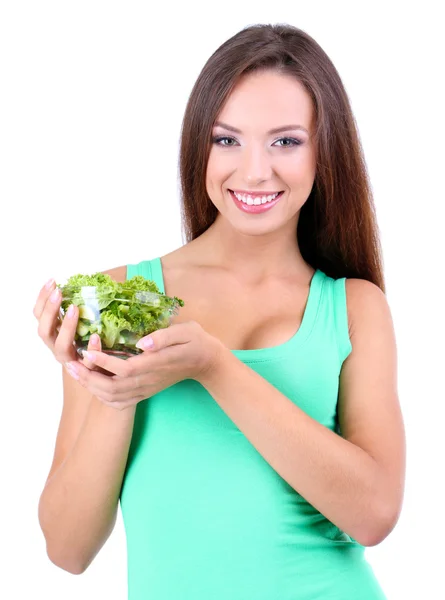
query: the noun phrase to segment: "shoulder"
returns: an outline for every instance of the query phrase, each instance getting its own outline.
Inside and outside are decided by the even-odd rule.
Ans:
[[[119,283],[122,283],[126,281],[127,277],[127,267],[128,266],[125,265],[121,266],[115,267],[101,272],[108,275],[114,280]]]
[[[346,297],[348,316],[349,334],[351,339],[367,327],[378,325],[388,327],[392,327],[392,321],[389,303],[385,294],[378,286],[367,280],[355,278],[346,278],[345,285]]]

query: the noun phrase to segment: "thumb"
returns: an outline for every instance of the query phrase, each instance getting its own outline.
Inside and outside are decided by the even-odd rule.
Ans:
[[[187,322],[177,323],[154,331],[148,335],[140,339],[135,346],[140,349],[143,350],[159,351],[169,346],[179,344],[184,344],[190,341],[192,337],[198,333],[202,328],[196,321],[189,321]]]

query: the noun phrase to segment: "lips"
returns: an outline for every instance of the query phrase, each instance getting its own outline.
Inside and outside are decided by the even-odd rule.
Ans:
[[[270,196],[276,194],[280,192],[272,191],[257,191],[257,192],[245,190],[229,190],[241,196],[246,195],[253,197],[253,198],[257,197]]]
[[[277,197],[273,200],[269,202],[265,202],[264,204],[256,205],[249,205],[237,199],[233,191],[229,190],[230,195],[238,208],[244,212],[256,214],[265,212],[269,210],[279,202],[284,193],[283,191],[279,193]]]

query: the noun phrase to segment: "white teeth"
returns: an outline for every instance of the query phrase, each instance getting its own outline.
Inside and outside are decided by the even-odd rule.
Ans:
[[[274,194],[260,197],[260,196],[253,197],[249,195],[243,194],[241,195],[235,192],[233,192],[235,196],[238,200],[243,202],[249,205],[258,205],[266,203],[271,201],[277,197],[279,193]]]

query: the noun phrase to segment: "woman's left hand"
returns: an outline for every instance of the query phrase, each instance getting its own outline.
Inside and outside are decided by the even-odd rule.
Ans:
[[[88,360],[113,375],[110,376],[97,371],[93,371],[84,366],[81,361],[74,361],[67,364],[72,375],[104,404],[118,410],[124,410],[182,380],[189,379],[200,380],[217,367],[223,354],[227,349],[220,340],[209,334],[195,321],[188,321],[157,330],[140,340],[137,346],[144,350],[142,354],[123,360],[98,351],[85,353]],[[154,346],[146,349],[143,344],[148,338],[152,338]]]

